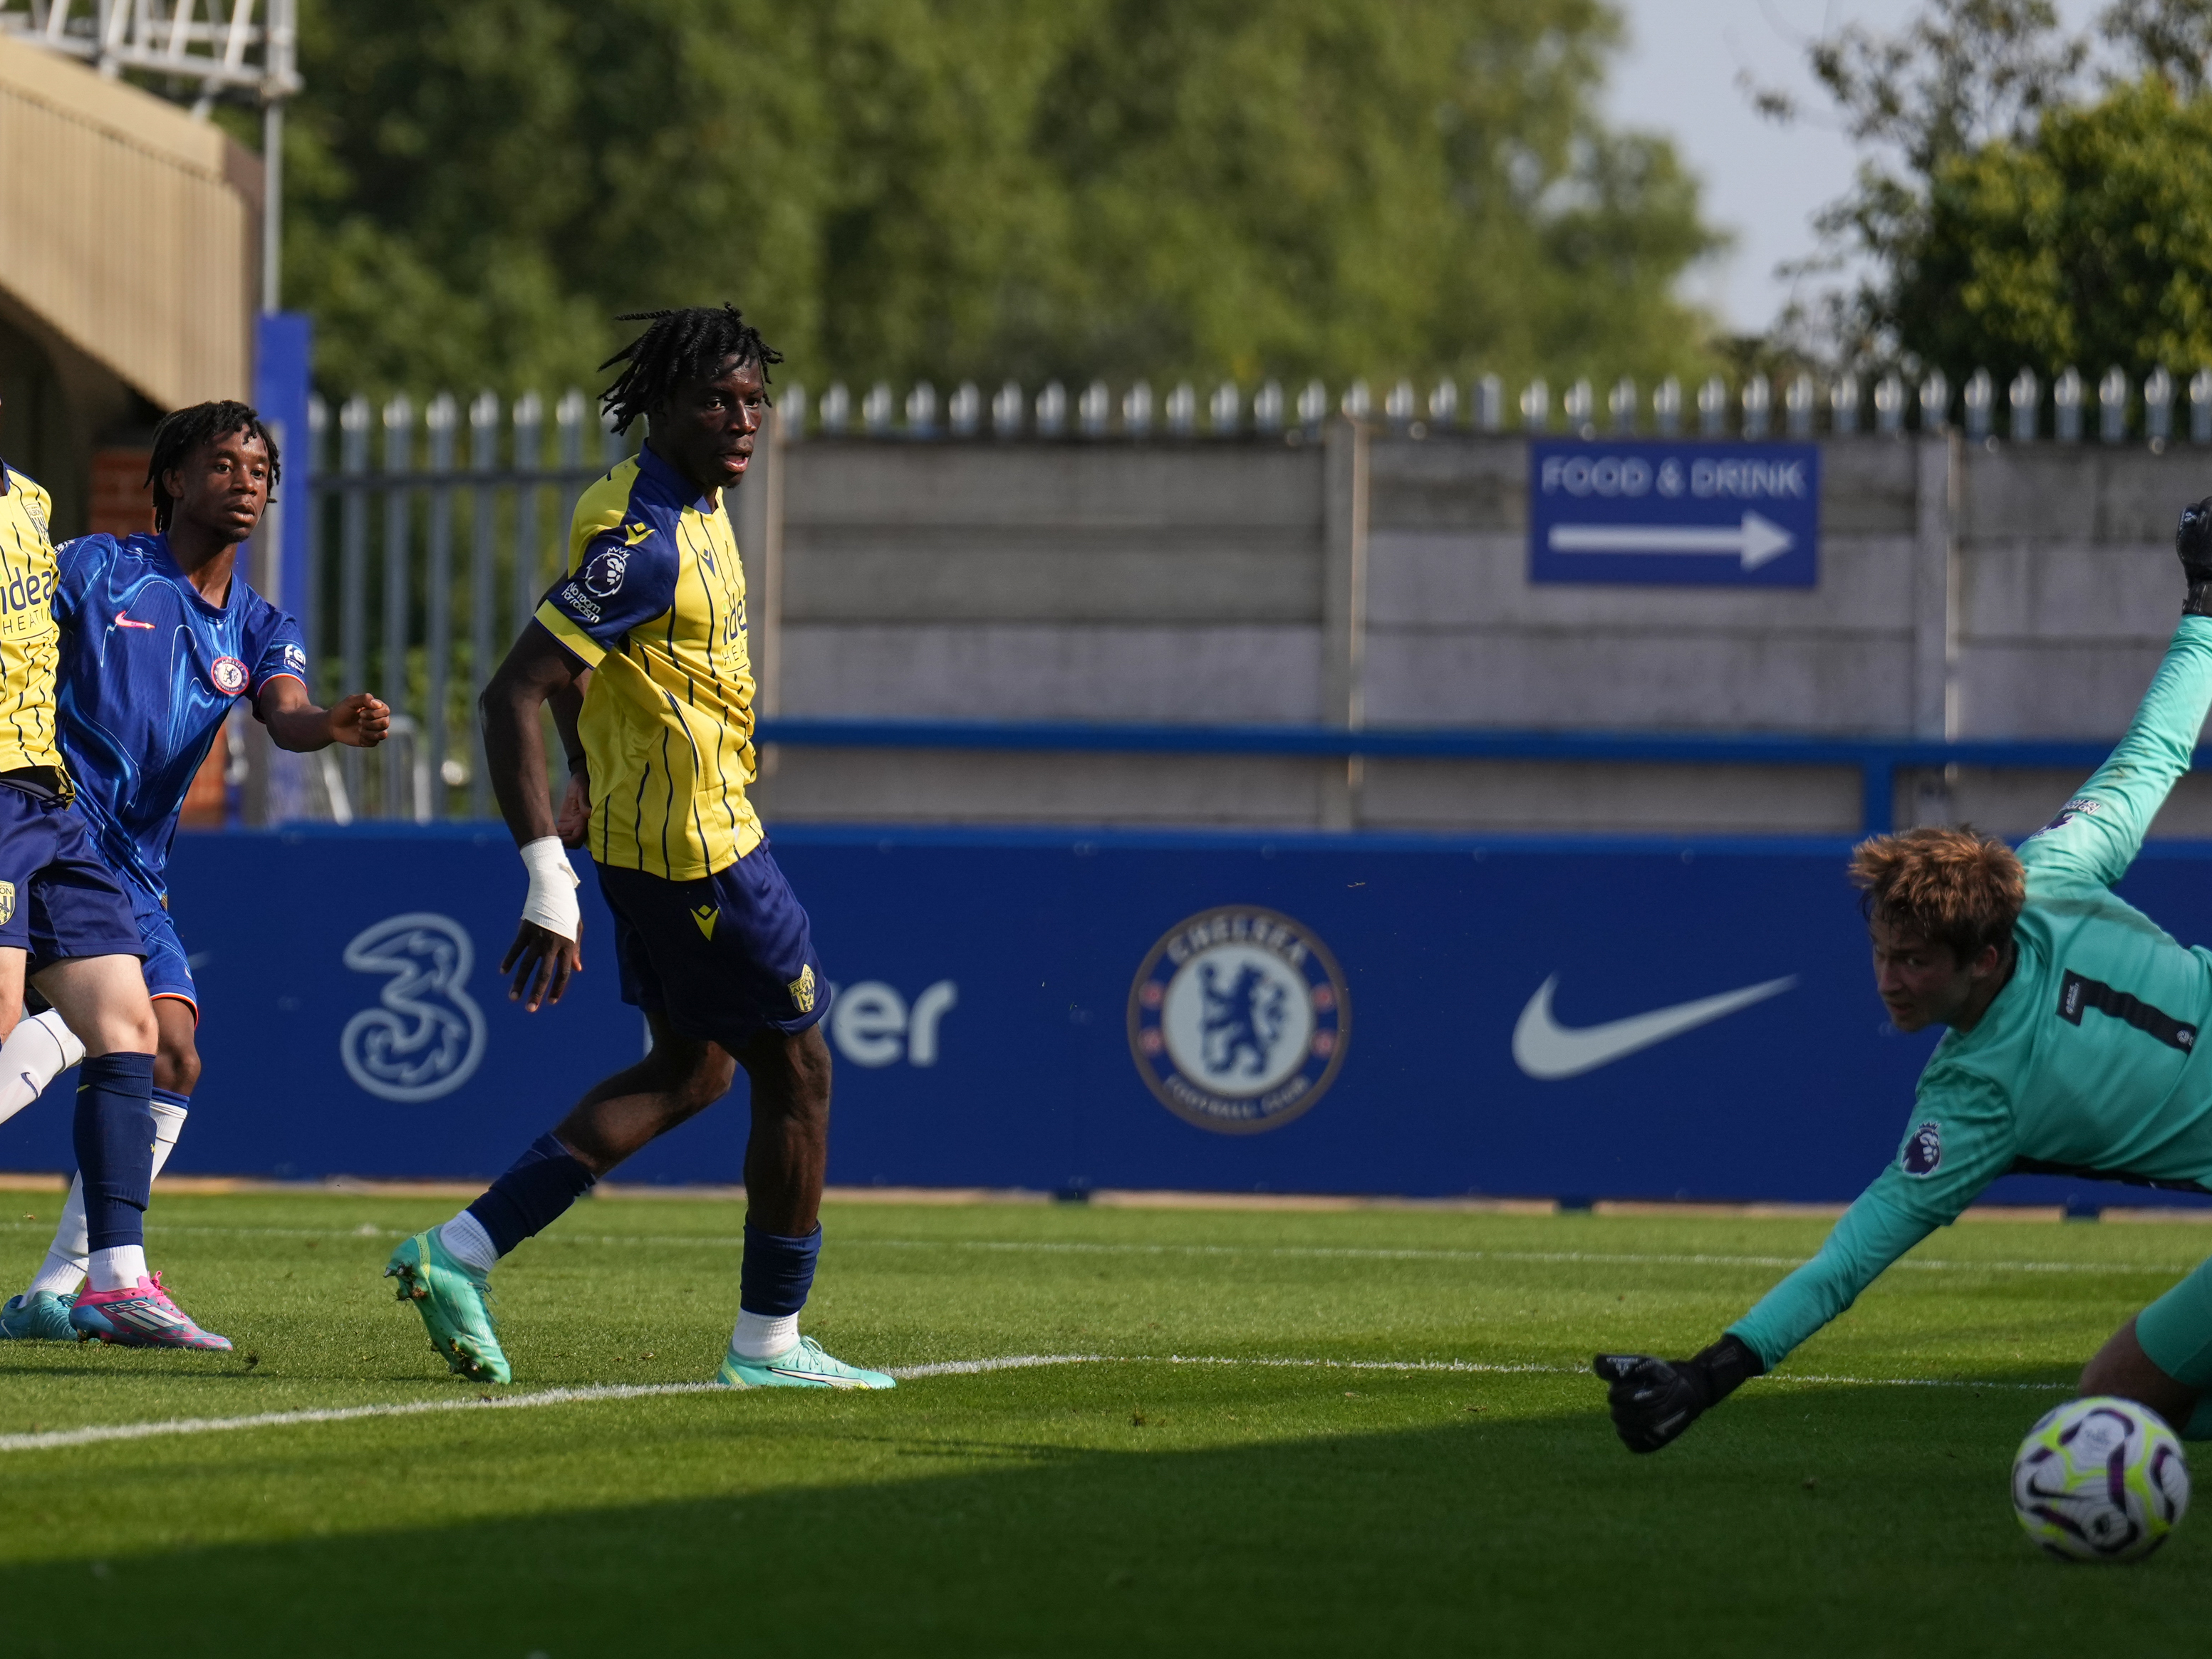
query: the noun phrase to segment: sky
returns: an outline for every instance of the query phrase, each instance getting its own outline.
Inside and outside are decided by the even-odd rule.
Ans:
[[[1740,332],[1763,331],[1790,298],[1790,283],[1773,274],[1777,264],[1808,255],[1814,248],[1812,214],[1849,188],[1856,159],[1805,66],[1805,44],[1822,33],[1853,21],[1885,33],[1899,27],[1915,11],[1917,0],[1613,0],[1628,21],[1629,44],[1614,65],[1605,102],[1613,125],[1666,132],[1704,186],[1706,218],[1735,234],[1734,250],[1691,275],[1687,293]],[[1759,118],[1735,82],[1747,70],[1759,82],[1794,94],[1806,118],[1786,128]],[[2072,27],[2084,27],[2101,9],[2100,0],[2061,0],[2059,10]]]

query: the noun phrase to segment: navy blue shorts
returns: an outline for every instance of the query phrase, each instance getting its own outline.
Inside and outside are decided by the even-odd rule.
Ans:
[[[144,956],[147,951],[129,899],[96,850],[82,818],[58,799],[47,799],[11,785],[0,785],[0,946],[27,950],[33,975],[58,961],[112,955]]]
[[[598,866],[602,893],[614,917],[623,1000],[662,1016],[676,1031],[692,1038],[715,1042],[733,1054],[766,1030],[797,1034],[819,1021],[827,1012],[830,995],[805,915],[764,844],[712,877],[680,883],[628,868]]]

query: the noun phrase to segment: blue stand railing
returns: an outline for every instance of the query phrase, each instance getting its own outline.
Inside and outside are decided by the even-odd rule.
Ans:
[[[1879,833],[1893,828],[1895,774],[1900,769],[1954,766],[2072,770],[2085,777],[2108,757],[2111,740],[1936,740],[1763,734],[1537,732],[1484,729],[1343,728],[1279,725],[1190,725],[1045,721],[908,720],[784,718],[763,720],[759,740],[805,747],[930,749],[995,751],[1153,753],[1643,763],[1854,768],[1861,773],[1863,832]],[[2197,769],[2212,769],[2212,748],[2200,748],[2192,761]]]

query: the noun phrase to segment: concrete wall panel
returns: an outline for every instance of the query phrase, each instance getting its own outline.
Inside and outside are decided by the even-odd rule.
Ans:
[[[1860,824],[1861,780],[1856,769],[1648,765],[1609,763],[1369,760],[1364,765],[1360,817],[1369,827],[1420,830],[1544,830],[1571,823],[1602,821],[1615,833],[1692,834],[1850,834]]]
[[[1319,626],[1322,569],[1316,547],[1255,529],[1173,526],[1143,531],[1083,525],[1060,527],[810,526],[786,541],[790,581],[785,619],[791,623],[866,623],[896,617],[905,623],[1022,622],[1068,627],[1115,623],[1226,624],[1304,623]]]
[[[784,629],[783,708],[793,715],[908,718],[1310,723],[1320,718],[1320,640],[1317,628],[1173,628],[1015,626],[809,626]]]
[[[1547,730],[1809,732],[1855,734],[1900,729],[1910,719],[1911,650],[1909,639],[1832,639],[1815,635],[1724,635],[1711,630],[1662,635],[1625,630],[1517,629],[1447,635],[1378,634],[1369,664],[1368,709],[1372,725],[1471,725]]]
[[[1297,758],[1088,753],[1024,754],[939,750],[801,749],[786,746],[753,793],[769,818],[817,823],[869,822],[1201,825],[1227,828],[1310,829],[1319,812],[1327,763]]]

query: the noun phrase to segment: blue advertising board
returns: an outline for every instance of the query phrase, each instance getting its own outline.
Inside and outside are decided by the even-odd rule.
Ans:
[[[1811,443],[1538,440],[1529,443],[1529,574],[1531,582],[1812,587],[1818,585],[1820,456]]]
[[[830,1179],[845,1184],[1808,1200],[1848,1200],[1895,1152],[1934,1034],[1895,1034],[1875,999],[1843,841],[1697,844],[1445,840],[1441,838],[784,830],[775,851],[810,910],[836,997],[825,1024],[836,1064]],[[513,847],[498,830],[362,830],[180,836],[173,907],[203,993],[204,1074],[173,1169],[279,1177],[489,1176],[643,1046],[641,1017],[619,1003],[605,909],[586,877],[585,972],[562,1005],[530,1016],[507,1000],[497,974],[524,887]],[[641,1152],[625,1180],[736,1182],[748,1123],[735,1097]],[[2152,848],[2121,890],[2185,939],[2212,937],[2212,848]],[[0,1168],[57,1170],[70,1164],[65,1087],[0,1128]],[[2059,1177],[2015,1177],[1992,1196],[2018,1201],[2173,1202],[2172,1195]]]

